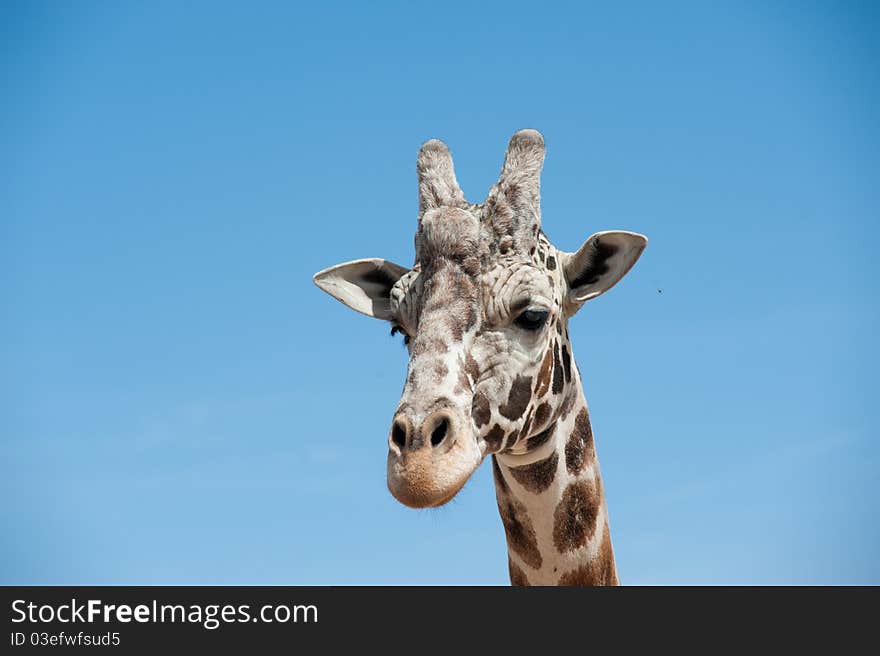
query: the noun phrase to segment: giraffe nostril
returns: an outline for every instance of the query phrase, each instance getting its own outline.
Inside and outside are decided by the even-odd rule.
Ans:
[[[444,440],[448,432],[448,421],[446,418],[442,418],[432,431],[430,440],[433,447],[439,446]]]
[[[405,427],[401,421],[395,421],[392,428],[391,439],[392,441],[398,448],[403,449],[406,443],[406,434],[407,432]]]

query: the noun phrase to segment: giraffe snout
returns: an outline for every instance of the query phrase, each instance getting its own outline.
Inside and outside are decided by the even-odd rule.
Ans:
[[[441,505],[453,497],[480,463],[481,455],[471,432],[466,431],[467,424],[450,404],[426,413],[416,413],[409,407],[402,407],[394,417],[389,436],[388,471],[388,487],[396,499],[409,506],[420,507]]]

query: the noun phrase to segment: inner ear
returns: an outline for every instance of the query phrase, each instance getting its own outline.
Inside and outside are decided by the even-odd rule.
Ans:
[[[585,302],[603,293],[612,287],[626,274],[639,258],[647,243],[647,238],[641,234],[623,231],[607,231],[593,234],[576,253],[564,255],[562,268],[568,285],[566,303],[568,314],[573,314]]]
[[[343,263],[326,269],[315,274],[313,280],[318,287],[349,307],[365,315],[382,320],[391,320],[390,293],[397,281],[410,270],[404,267],[380,258],[370,258]]]

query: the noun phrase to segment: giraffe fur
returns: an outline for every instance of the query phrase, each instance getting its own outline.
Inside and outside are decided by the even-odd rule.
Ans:
[[[498,508],[508,547],[508,570],[513,585],[618,585],[607,506],[587,405],[569,337],[568,321],[588,301],[610,289],[632,268],[648,241],[638,233],[619,231],[595,232],[574,252],[559,251],[542,232],[540,177],[545,154],[544,139],[536,130],[521,130],[510,139],[500,176],[482,203],[468,203],[457,182],[449,149],[437,139],[424,143],[417,158],[419,200],[414,263],[408,268],[377,258],[344,263],[319,272],[314,278],[318,287],[359,312],[388,322],[405,337],[409,358],[404,386],[388,438],[387,480],[390,492],[403,504],[417,508],[442,505],[452,499],[485,459],[492,461]]]

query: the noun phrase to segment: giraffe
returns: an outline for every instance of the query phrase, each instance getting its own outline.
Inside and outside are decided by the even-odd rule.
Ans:
[[[482,204],[467,202],[456,180],[450,150],[438,139],[423,143],[417,158],[419,200],[414,265],[410,268],[377,258],[346,262],[316,273],[316,285],[355,311],[391,323],[391,334],[401,333],[409,354],[405,384],[388,435],[387,486],[397,501],[414,508],[439,506],[452,499],[486,457],[491,456],[497,503],[508,545],[508,571],[512,585],[619,585],[609,528],[607,505],[579,370],[573,358],[567,322],[587,301],[607,291],[629,271],[648,244],[645,236],[627,231],[603,231],[590,236],[576,252],[557,251],[541,230],[540,179],[545,150],[543,137],[535,130],[520,130],[510,139],[499,178]]]

